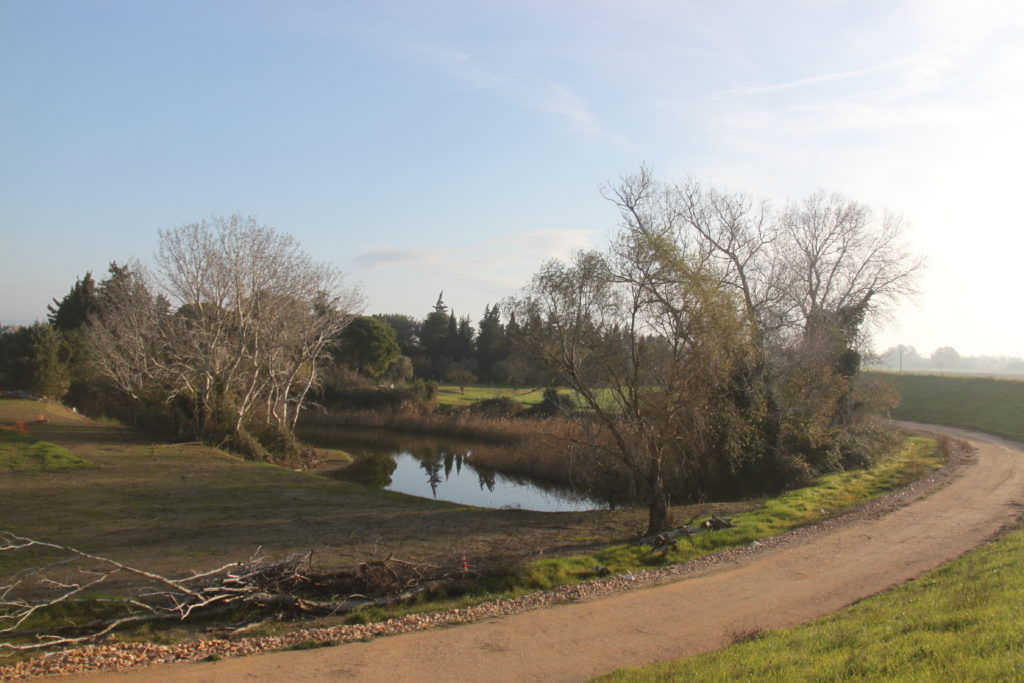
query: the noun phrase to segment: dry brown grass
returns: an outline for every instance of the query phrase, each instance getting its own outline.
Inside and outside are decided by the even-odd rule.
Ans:
[[[1,527],[20,535],[77,547],[142,567],[169,573],[202,569],[249,557],[260,546],[269,557],[316,549],[314,560],[327,566],[388,554],[410,559],[440,559],[452,553],[476,556],[516,538],[525,558],[540,547],[547,556],[625,539],[642,527],[642,512],[629,510],[555,513],[479,509],[370,489],[324,477],[246,461],[202,445],[155,443],[142,433],[123,427],[93,422],[58,405],[16,400],[0,400],[0,425],[25,420],[29,434],[57,444],[94,465],[74,472],[13,472],[0,475],[0,500],[4,501]],[[32,422],[38,413],[45,413],[49,422]],[[13,568],[0,562],[0,575]]]
[[[344,411],[324,413],[307,413],[302,420],[302,425],[321,425],[365,429],[378,429],[485,441],[499,443],[517,443],[535,434],[540,421],[522,418],[486,417],[468,413],[444,414],[407,410],[398,412],[380,411]]]

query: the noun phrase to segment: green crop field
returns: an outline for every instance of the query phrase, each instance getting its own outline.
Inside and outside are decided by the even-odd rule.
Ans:
[[[796,628],[761,634],[749,634],[731,647],[713,653],[637,669],[623,670],[598,679],[604,681],[701,681],[746,680],[800,681],[843,680],[927,681],[964,680],[1024,680],[1024,592],[1024,529],[1018,529],[923,577],[830,616]],[[893,418],[969,428],[1024,441],[1024,381],[974,377],[892,374],[884,375],[902,395],[901,404],[891,412]]]
[[[891,412],[892,418],[975,429],[1024,442],[1024,381],[975,377],[955,377],[931,375],[891,374],[878,374],[890,381],[902,397],[901,403]]]

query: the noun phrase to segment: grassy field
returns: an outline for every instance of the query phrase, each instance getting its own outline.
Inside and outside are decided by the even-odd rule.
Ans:
[[[484,556],[498,547],[525,564],[492,590],[520,591],[591,578],[596,562],[623,571],[668,561],[679,561],[792,528],[891,488],[936,462],[925,441],[915,441],[901,457],[871,473],[850,473],[822,480],[817,486],[769,502],[749,501],[674,508],[678,521],[711,514],[734,517],[738,528],[681,542],[678,549],[659,556],[626,542],[646,524],[645,510],[626,510],[560,513],[478,509],[375,490],[324,477],[246,461],[217,450],[194,444],[159,444],[126,427],[92,422],[59,406],[19,400],[0,400],[0,426],[25,421],[27,436],[4,430],[0,448],[0,498],[3,502],[0,528],[25,536],[76,547],[157,572],[176,575],[250,557],[258,547],[269,558],[316,548],[315,561],[319,567],[352,563],[374,555],[426,560]],[[38,559],[0,556],[0,574],[6,574]]]
[[[438,385],[437,397],[439,406],[465,406],[482,400],[503,397],[507,397],[525,406],[529,406],[542,402],[544,388],[484,386],[465,386],[464,391],[456,385]]]
[[[57,405],[8,399],[0,400],[0,426],[25,421],[28,437],[6,436],[0,444],[0,527],[25,536],[73,546],[160,571],[199,569],[250,557],[259,546],[270,557],[317,548],[318,562],[348,564],[374,554],[412,559],[438,559],[439,553],[474,556],[501,544],[515,544],[526,558],[539,547],[558,553],[590,548],[593,543],[612,543],[628,537],[643,525],[644,512],[631,510],[557,514],[471,508],[367,488],[325,477],[243,460],[212,448],[194,444],[159,444],[128,428],[92,422]],[[89,464],[78,469],[54,471],[26,465],[23,449],[41,441]],[[49,422],[34,422],[38,413],[44,413]]]
[[[897,419],[933,423],[974,429],[1024,442],[1024,380],[953,376],[886,373],[874,372],[870,375],[887,380],[902,397],[900,404],[892,410],[891,416]],[[441,406],[467,405],[484,399],[507,396],[526,406],[542,401],[543,388],[466,386],[464,396],[456,385],[439,385],[438,400]]]
[[[937,681],[954,680],[1024,680],[1024,569],[1024,529],[1018,529],[921,578],[828,617],[793,629],[755,635],[726,649],[709,654],[633,670],[624,670],[599,679],[603,681],[671,681],[772,680],[785,681],[855,680]],[[901,405],[891,413],[894,418],[972,428],[1024,442],[1024,381],[927,375],[885,375],[903,395]]]
[[[893,418],[976,429],[1024,442],[1024,381],[973,377],[957,377],[930,375],[896,374],[878,374],[877,376],[886,378],[902,396],[902,401],[892,412]]]
[[[596,680],[605,681],[741,681],[749,680],[808,681],[878,680],[893,681],[1004,681],[1024,679],[1024,573],[1020,567],[1024,551],[1024,530],[1019,529],[919,579],[814,622],[796,628],[764,634],[750,634],[725,650],[644,668],[623,670]]]

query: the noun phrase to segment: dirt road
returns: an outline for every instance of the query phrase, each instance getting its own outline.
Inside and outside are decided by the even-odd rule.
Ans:
[[[306,681],[341,680],[380,681],[576,681],[626,665],[640,665],[721,648],[738,635],[752,630],[788,627],[832,612],[855,601],[911,579],[975,547],[1018,518],[1024,510],[1024,446],[963,430],[927,427],[969,441],[977,451],[948,485],[883,517],[854,521],[830,532],[810,535],[808,539],[724,563],[683,581],[624,592],[611,597],[539,610],[448,629],[426,631],[318,650],[284,652],[198,664],[162,665],[120,673],[96,674],[78,680],[183,681]]]

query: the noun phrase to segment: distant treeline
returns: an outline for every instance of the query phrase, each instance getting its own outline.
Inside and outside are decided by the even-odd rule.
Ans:
[[[889,370],[906,371],[1000,374],[1024,374],[1024,359],[1018,357],[1002,356],[962,356],[951,346],[941,347],[932,352],[930,356],[923,356],[912,346],[901,345],[888,348],[870,365]]]

